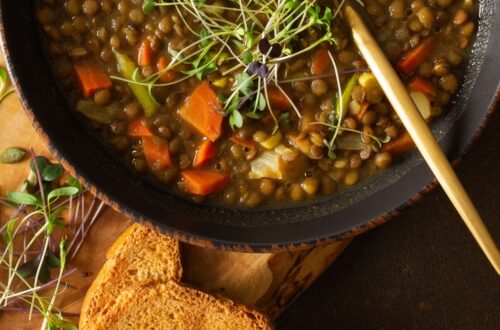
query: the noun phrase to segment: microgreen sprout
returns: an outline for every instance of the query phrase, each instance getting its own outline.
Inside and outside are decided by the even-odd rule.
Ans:
[[[65,290],[71,286],[62,280],[76,272],[76,268],[68,269],[68,261],[76,255],[85,236],[102,209],[103,204],[95,208],[95,198],[91,198],[90,208],[88,205],[86,193],[76,179],[70,177],[63,183],[64,171],[60,165],[51,163],[47,158],[34,155],[33,150],[30,165],[31,172],[28,178],[18,191],[10,192],[6,198],[0,198],[0,204],[13,210],[12,215],[0,228],[2,239],[0,243],[0,264],[3,268],[0,284],[0,311],[16,310],[29,312],[29,317],[35,311],[43,316],[42,329],[78,329],[64,318],[67,316],[56,307],[56,298]],[[39,291],[50,289],[52,293],[49,297],[42,296]],[[50,268],[58,270],[51,272]],[[52,279],[52,273],[57,276]]]
[[[10,87],[9,89],[9,81],[7,71],[2,67],[0,67],[0,102],[1,102],[9,95],[14,92],[14,88]]]
[[[222,2],[216,1],[209,3],[204,0],[145,0],[143,6],[144,13],[150,13],[156,7],[166,6],[175,9],[183,21],[186,30],[194,37],[195,41],[180,50],[169,49],[171,59],[167,67],[146,79],[136,79],[128,80],[118,77],[113,78],[134,84],[147,85],[151,95],[154,99],[154,88],[174,85],[192,77],[202,79],[213,73],[234,78],[232,88],[222,90],[220,99],[224,106],[222,113],[229,118],[230,127],[241,127],[245,117],[256,119],[263,118],[266,108],[274,119],[276,126],[280,123],[274,113],[267,89],[274,87],[290,101],[299,119],[302,115],[280,85],[279,74],[279,66],[311,51],[321,44],[334,44],[338,41],[333,35],[331,28],[332,23],[339,11],[332,12],[330,7],[317,5],[314,0],[234,0]],[[312,29],[320,36],[306,46],[299,42],[300,35]],[[158,79],[171,70],[181,73],[176,80],[166,83],[160,83]],[[228,19],[224,13],[231,13],[232,19]]]

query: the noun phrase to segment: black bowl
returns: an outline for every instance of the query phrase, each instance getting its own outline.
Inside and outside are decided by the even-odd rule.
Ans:
[[[139,221],[150,221],[162,230],[190,243],[235,250],[254,251],[275,251],[308,247],[333,241],[357,234],[384,222],[412,197],[416,197],[432,183],[434,177],[417,152],[411,153],[395,166],[352,189],[343,191],[330,198],[276,208],[269,207],[248,211],[225,207],[192,203],[180,197],[171,195],[167,191],[134,173],[112,153],[108,151],[74,114],[51,71],[35,16],[35,0],[1,0],[0,7],[2,45],[10,73],[24,106],[36,129],[49,145],[50,149],[70,172],[78,178],[99,197],[120,211]],[[473,51],[465,69],[465,81],[447,113],[433,125],[433,131],[448,156],[455,160],[463,153],[480,130],[498,95],[500,59],[500,24],[495,18],[500,0],[481,1],[478,36],[472,47]]]

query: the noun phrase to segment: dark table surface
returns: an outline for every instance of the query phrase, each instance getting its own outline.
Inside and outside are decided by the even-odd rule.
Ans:
[[[357,238],[323,275],[287,310],[277,322],[277,329],[368,329],[372,328],[401,329],[413,328],[430,329],[500,329],[500,280],[467,230],[441,188],[437,187],[423,199],[386,224]],[[470,195],[475,202],[496,242],[500,245],[500,112],[497,108],[482,136],[456,169]]]

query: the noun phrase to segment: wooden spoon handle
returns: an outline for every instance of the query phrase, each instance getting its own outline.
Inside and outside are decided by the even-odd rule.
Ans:
[[[352,30],[353,38],[388,99],[427,163],[460,215],[470,231],[497,272],[500,276],[500,253],[471,200],[453,169],[409,95],[405,87],[392,66],[357,12],[350,4],[346,4],[345,11],[346,18]]]

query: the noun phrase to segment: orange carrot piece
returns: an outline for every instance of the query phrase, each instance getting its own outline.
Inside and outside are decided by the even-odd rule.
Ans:
[[[142,137],[142,143],[143,149],[146,160],[150,167],[155,170],[160,171],[172,165],[172,161],[170,155],[168,144],[166,141],[158,137],[152,136],[154,137]]]
[[[138,65],[142,67],[146,66],[151,65],[152,61],[152,50],[149,42],[146,38],[145,40],[143,40],[139,48],[138,53],[138,59],[137,61]]]
[[[153,135],[152,131],[150,129],[147,124],[146,120],[143,118],[138,118],[129,124],[128,131],[128,135],[132,137],[152,137]]]
[[[326,69],[328,69],[331,65],[331,60],[327,49],[321,48],[316,51],[312,56],[311,69],[311,74],[314,75],[319,75],[325,73]]]
[[[292,105],[288,99],[285,95],[281,90],[274,86],[272,86],[267,89],[267,92],[270,104],[274,111],[275,110],[284,110],[291,109]]]
[[[79,82],[83,93],[85,97],[89,97],[93,95],[96,91],[103,89],[108,89],[112,87],[112,82],[109,77],[107,73],[101,68],[95,64],[89,63],[81,63],[75,65],[74,68]]]
[[[199,168],[206,164],[207,163],[215,156],[216,152],[215,144],[212,141],[208,140],[203,140],[199,146],[195,154],[195,156],[193,162],[193,167],[195,168]]]
[[[383,145],[382,150],[384,152],[388,152],[394,155],[396,155],[404,153],[412,149],[415,145],[410,135],[406,132],[404,132],[404,133],[394,140],[390,141],[386,144]]]
[[[175,74],[173,71],[169,70],[159,77],[159,81],[163,83],[165,83],[172,82],[175,78]],[[170,61],[164,56],[160,56],[157,63],[157,68],[158,72],[162,71],[163,70],[169,65]]]
[[[402,59],[398,61],[396,65],[399,71],[405,74],[409,74],[416,70],[421,64],[429,58],[433,51],[435,47],[435,39],[432,37],[428,37],[415,47],[407,51],[407,52]]]
[[[179,111],[180,116],[191,125],[210,140],[214,142],[222,135],[222,127],[223,115],[219,112],[222,110],[222,106],[219,102],[216,94],[206,81],[200,84],[191,94],[184,105]]]
[[[237,134],[233,134],[230,138],[230,142],[231,140],[232,142],[250,150],[256,150],[257,148],[256,142],[248,138],[248,140],[240,138]]]
[[[260,121],[265,125],[269,127],[272,127],[275,123],[273,118],[271,114],[268,113],[262,117]]]
[[[229,180],[229,176],[220,173],[215,171],[205,170],[186,170],[180,173],[184,181],[186,191],[191,194],[205,196],[213,194],[221,190],[224,186]]]
[[[421,77],[417,76],[416,75],[410,82],[408,86],[410,90],[415,91],[419,91],[433,98],[437,97],[438,90],[437,89],[431,82]]]

